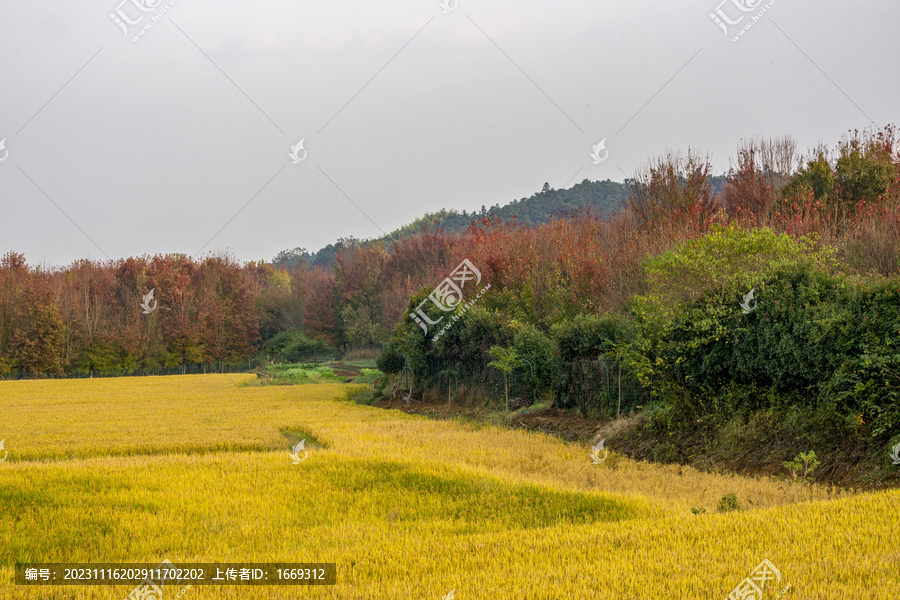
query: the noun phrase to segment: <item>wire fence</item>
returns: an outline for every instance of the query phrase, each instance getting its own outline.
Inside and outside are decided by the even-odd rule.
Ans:
[[[605,357],[590,360],[582,360],[556,365],[556,374],[549,378],[536,372],[531,364],[516,369],[507,374],[490,367],[466,374],[450,369],[442,371],[432,380],[439,397],[445,397],[450,401],[461,394],[476,393],[495,405],[509,405],[510,409],[518,409],[551,398],[554,405],[560,408],[576,409],[585,416],[613,416],[630,413],[648,403],[652,395],[652,385],[645,389],[630,372],[614,359]],[[256,357],[239,362],[186,363],[178,365],[150,368],[96,370],[77,370],[60,374],[39,375],[17,372],[2,374],[0,380],[44,378],[77,378],[141,376],[185,375],[258,372],[268,366],[288,363],[280,355]],[[307,361],[316,363],[334,360],[334,355],[311,355]],[[376,347],[363,357],[370,360],[381,352]]]
[[[271,362],[264,359],[252,358],[238,362],[217,361],[204,363],[185,363],[177,365],[154,367],[140,367],[133,369],[78,369],[64,372],[35,375],[27,372],[11,372],[0,375],[0,380],[45,379],[102,378],[109,377],[183,375],[235,373],[247,373],[264,367]]]
[[[604,357],[591,360],[581,360],[557,365],[557,372],[551,381],[539,380],[531,365],[517,368],[507,375],[491,367],[467,376],[452,370],[442,371],[436,378],[437,396],[451,398],[475,387],[494,404],[506,404],[508,394],[509,408],[516,409],[530,405],[548,397],[553,398],[553,404],[560,408],[574,408],[586,416],[613,416],[630,413],[649,403],[653,387],[646,388],[624,367],[616,360]]]
[[[311,352],[289,355],[279,352],[265,356],[252,357],[238,361],[217,361],[153,367],[138,367],[131,369],[72,369],[58,373],[36,374],[20,371],[0,373],[0,380],[47,379],[88,378],[135,376],[191,375],[202,374],[247,373],[262,370],[269,366],[302,363],[322,364],[332,362],[340,358],[333,352]],[[349,353],[345,352],[342,359],[350,365],[374,365],[374,361],[382,351],[380,347],[368,347],[360,350],[356,349]]]
[[[602,357],[595,360],[582,360],[568,363],[560,376],[557,386],[558,401],[560,405],[579,409],[584,414],[598,414],[609,416],[632,412],[649,401],[651,390],[644,388],[631,372],[614,359]]]

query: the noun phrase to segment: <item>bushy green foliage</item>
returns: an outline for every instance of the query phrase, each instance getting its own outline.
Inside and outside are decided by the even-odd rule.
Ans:
[[[768,247],[769,262],[751,274],[726,261],[723,267],[727,277],[710,272],[705,286],[697,276],[705,267],[693,268],[690,260],[708,260],[708,253],[693,254],[699,243],[680,256],[669,256],[650,265],[650,272],[662,277],[665,285],[656,280],[655,295],[636,301],[636,310],[644,325],[640,350],[646,354],[648,369],[665,389],[670,402],[684,402],[694,417],[738,409],[745,411],[791,405],[812,409],[831,402],[840,416],[858,415],[874,436],[890,435],[900,430],[900,282],[891,279],[873,285],[827,272],[827,254],[772,238]],[[754,286],[758,306],[747,315],[739,307],[738,285]],[[735,252],[733,261],[753,265],[760,259],[749,254],[742,259]],[[690,295],[679,288],[695,282],[702,288]],[[673,306],[661,300],[676,302],[681,293],[692,300]],[[662,265],[685,265],[683,269],[662,270]],[[734,236],[739,240],[747,239],[748,231]],[[780,265],[781,270],[772,271],[772,264]]]
[[[824,201],[831,197],[835,184],[835,178],[831,164],[824,151],[820,151],[803,166],[796,173],[782,191],[782,195],[788,203],[799,204],[805,194],[811,194],[814,199]]]
[[[740,510],[741,508],[735,493],[730,493],[723,496],[719,501],[717,505],[717,509],[719,513]]]
[[[878,201],[887,192],[895,173],[895,169],[891,162],[891,157],[879,145],[852,138],[840,145],[840,155],[836,162],[835,169],[836,179],[845,203],[849,207],[854,207],[860,201]]]
[[[655,351],[657,372],[663,378],[701,396],[709,397],[731,382],[746,386],[769,387],[788,393],[801,393],[809,402],[808,392],[831,375],[842,358],[839,325],[846,322],[848,316],[841,304],[821,304],[822,297],[833,299],[840,291],[839,284],[828,275],[805,267],[776,275],[756,288],[757,310],[745,315],[736,300],[726,305],[706,296],[683,308],[680,318],[660,335]],[[763,401],[765,397],[757,397],[753,404]],[[748,408],[760,408],[751,404]]]
[[[839,223],[845,216],[854,214],[860,202],[879,203],[890,190],[892,182],[896,176],[896,168],[892,163],[891,155],[893,134],[890,129],[876,134],[857,133],[841,142],[836,149],[836,159],[832,161],[824,148],[820,148],[798,171],[782,189],[785,207],[797,207],[808,195],[822,204]]]
[[[651,429],[661,436],[682,427],[693,429],[727,422],[738,414],[767,410],[818,416],[824,428],[834,432],[857,431],[885,440],[900,430],[900,280],[863,280],[836,274],[834,252],[811,237],[796,237],[764,228],[748,229],[732,226],[712,226],[708,234],[645,261],[645,293],[633,299],[629,315],[597,314],[559,315],[548,331],[544,320],[498,306],[499,292],[460,315],[436,341],[433,336],[448,324],[447,315],[428,302],[424,306],[432,320],[444,319],[426,332],[410,319],[402,320],[377,365],[385,372],[411,368],[416,388],[439,384],[442,378],[488,387],[499,383],[500,349],[516,354],[516,364],[505,364],[504,381],[518,395],[554,394],[557,407],[578,407],[585,415],[613,415],[640,405],[653,405]],[[749,313],[741,309],[741,299],[752,289],[757,303]],[[407,312],[412,312],[431,290],[424,288],[410,300]]]
[[[267,356],[277,357],[289,362],[296,362],[316,357],[325,358],[337,358],[335,349],[326,342],[306,336],[300,329],[293,328],[281,332],[270,339],[264,344],[260,353]]]
[[[405,363],[404,357],[399,351],[397,345],[393,341],[387,344],[382,353],[376,358],[376,365],[379,370],[385,373],[392,374],[398,373],[402,370]]]
[[[533,380],[531,384],[535,389],[537,396],[550,391],[557,376],[557,363],[555,356],[557,349],[556,342],[531,324],[513,323],[512,327],[516,332],[513,339],[513,346],[516,352],[521,359],[531,364],[526,367],[530,377],[533,373]]]
[[[502,312],[487,310],[476,304],[463,315],[439,340],[429,352],[431,369],[436,373],[445,368],[456,371],[462,379],[480,376],[487,367],[489,359],[488,351],[491,346],[511,346],[513,334],[507,323],[507,319]]]
[[[625,353],[636,376],[647,386],[653,377],[663,393],[673,398],[684,397],[683,389],[708,394],[730,380],[729,372],[756,349],[743,348],[737,353],[730,331],[744,326],[747,322],[739,305],[742,296],[752,289],[761,307],[768,307],[768,299],[779,292],[768,293],[765,283],[781,271],[803,267],[827,270],[833,263],[832,252],[827,249],[816,250],[814,239],[779,235],[766,228],[750,230],[731,226],[712,228],[708,235],[692,240],[679,248],[646,261],[647,292],[632,301],[632,313],[640,324],[641,332]],[[741,383],[757,382],[756,376],[742,378]],[[749,316],[757,320],[762,312],[758,310]]]
[[[556,365],[558,375],[554,383],[558,406],[566,407],[577,406],[585,413],[591,413],[602,396],[603,404],[609,405],[618,388],[619,382],[614,382],[614,388],[607,387],[599,394],[586,394],[584,378],[585,361],[602,361],[602,372],[608,382],[610,367],[615,367],[614,372],[625,369],[626,386],[633,382],[636,362],[632,356],[637,339],[637,330],[632,319],[622,315],[607,314],[603,315],[578,315],[573,319],[558,323],[550,330],[558,348]],[[618,410],[613,410],[611,414],[615,415]]]
[[[838,350],[845,349],[837,358],[834,371],[821,388],[823,394],[833,399],[843,414],[856,414],[874,436],[890,437],[900,432],[900,282],[895,278],[864,286],[859,285],[849,292],[850,300],[846,323],[842,324],[844,333]]]
[[[636,311],[647,311],[647,316],[670,320],[676,316],[675,310],[681,305],[690,303],[704,296],[710,302],[729,303],[767,279],[771,274],[799,265],[809,265],[825,269],[834,266],[833,250],[826,248],[816,249],[817,241],[814,237],[793,237],[787,234],[777,234],[768,228],[746,229],[732,225],[726,227],[713,225],[707,235],[689,241],[681,247],[648,260],[645,269],[649,293],[636,298]]]
[[[421,307],[431,321],[440,321],[435,325],[428,325],[427,334],[411,317],[400,321],[376,365],[384,372],[399,372],[405,366],[412,375],[416,386],[425,387],[438,384],[439,380],[452,372],[456,381],[478,381],[488,367],[489,356],[488,351],[492,345],[512,346],[514,331],[503,313],[475,304],[466,310],[453,313],[443,312],[431,302],[427,302]],[[413,313],[433,289],[423,288],[409,302],[405,314]],[[529,334],[524,334],[521,343],[525,346],[531,346],[524,338]]]
[[[622,344],[632,341],[636,335],[636,330],[631,320],[621,315],[610,314],[606,315],[578,315],[574,319],[564,321],[553,326],[550,331],[558,346],[560,361],[569,362],[579,359],[591,359],[612,353]]]

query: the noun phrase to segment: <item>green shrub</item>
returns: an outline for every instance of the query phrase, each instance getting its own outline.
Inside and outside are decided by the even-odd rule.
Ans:
[[[809,479],[811,482],[811,475],[820,464],[814,451],[809,451],[805,453],[800,453],[791,461],[787,461],[783,463],[784,467],[791,471],[792,479],[792,483],[797,483],[798,473],[800,476],[800,484],[804,483]]]
[[[645,385],[652,375],[656,394],[667,402],[685,405],[674,413],[695,422],[706,415],[795,406],[811,412],[826,407],[832,416],[822,415],[823,422],[844,423],[853,415],[876,437],[890,437],[900,430],[900,279],[866,281],[830,273],[831,251],[814,249],[812,241],[776,235],[767,230],[721,230],[647,263],[649,292],[635,299],[632,309],[641,326],[641,335],[631,344],[633,369]],[[740,296],[753,287],[758,304],[747,314],[739,307]],[[560,337],[560,355],[570,346],[565,337]]]
[[[836,183],[832,166],[824,152],[820,151],[803,166],[798,171],[791,180],[782,190],[782,196],[786,205],[800,205],[807,194],[820,201],[829,201]]]
[[[846,217],[852,216],[863,203],[877,203],[883,201],[885,195],[889,193],[895,176],[895,167],[892,162],[889,139],[894,135],[889,132],[869,132],[855,133],[839,143],[836,149],[837,160],[832,161],[823,149],[818,150],[796,173],[782,191],[785,208],[798,208],[807,197],[818,200],[840,227]]]
[[[388,344],[376,360],[376,367],[382,372],[390,374],[394,374],[399,373],[403,369],[405,362],[403,355],[398,350],[397,346],[393,342]]]
[[[552,389],[553,383],[556,379],[556,362],[554,358],[556,351],[556,344],[552,339],[531,324],[514,324],[513,327],[517,330],[513,339],[513,346],[518,355],[529,362],[530,366],[526,365],[522,370],[529,374],[530,385],[534,387],[536,394],[541,395]],[[533,380],[530,379],[533,371]]]
[[[605,413],[609,415],[616,415],[618,388],[620,383],[633,400],[640,397],[640,385],[636,378],[633,346],[637,338],[637,331],[633,321],[625,316],[610,314],[600,315],[579,315],[572,319],[558,323],[551,328],[551,335],[555,340],[558,350],[556,367],[558,375],[555,379],[554,389],[560,407],[576,406],[585,414]],[[589,385],[590,380],[597,384],[601,378],[608,384],[612,373],[612,385],[598,387]],[[619,370],[623,371],[622,382],[619,381]]]
[[[326,342],[306,336],[300,329],[292,328],[281,332],[265,342],[261,349],[260,354],[266,356],[277,357],[287,362],[298,362],[315,358],[337,358],[335,349]]]
[[[816,249],[817,240],[813,237],[793,237],[787,234],[777,234],[768,228],[746,229],[732,225],[727,227],[712,225],[707,235],[691,240],[679,248],[647,260],[646,269],[648,293],[635,299],[634,309],[643,320],[663,326],[672,325],[681,315],[678,309],[690,307],[702,299],[705,305],[736,305],[739,298],[777,273],[803,266],[827,271],[835,265],[834,250],[829,248]]]
[[[852,212],[859,203],[864,201],[877,202],[888,190],[895,175],[895,169],[889,152],[886,152],[882,145],[872,140],[861,140],[857,138],[846,140],[839,145],[839,156],[835,165],[835,174],[842,201],[847,208],[847,212]]]
[[[644,350],[659,388],[666,388],[665,398],[686,403],[694,417],[726,411],[798,407],[810,412],[825,409],[832,415],[820,415],[823,424],[846,423],[852,416],[875,437],[888,439],[900,430],[900,279],[885,279],[872,283],[830,274],[807,265],[802,265],[774,274],[757,286],[759,304],[754,312],[744,315],[735,301],[724,305],[708,295],[678,309],[680,315],[665,328],[645,328]]]
[[[730,493],[723,496],[719,501],[717,505],[717,510],[721,513],[739,510],[741,509],[735,493]]]
[[[551,332],[559,350],[559,361],[570,362],[580,359],[593,359],[615,351],[617,347],[635,339],[636,331],[633,322],[624,316],[612,314],[604,315],[578,315],[574,319],[561,322],[552,327]]]

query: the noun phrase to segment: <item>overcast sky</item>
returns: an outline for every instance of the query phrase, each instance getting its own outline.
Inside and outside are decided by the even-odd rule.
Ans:
[[[198,256],[227,249],[241,260],[271,259],[280,250],[301,246],[313,251],[342,237],[372,238],[441,208],[476,210],[533,194],[546,182],[558,189],[585,179],[621,181],[652,155],[694,147],[710,152],[716,169],[723,172],[741,137],[791,134],[804,150],[822,141],[832,145],[848,130],[900,122],[899,38],[896,33],[900,4],[895,0],[860,2],[777,0],[603,1],[463,0],[393,0],[386,2],[343,0],[89,0],[0,1],[0,141],[0,210],[0,252],[22,251],[31,264],[65,265],[79,258],[101,259],[174,252]],[[592,147],[605,138],[604,161],[594,165]]]

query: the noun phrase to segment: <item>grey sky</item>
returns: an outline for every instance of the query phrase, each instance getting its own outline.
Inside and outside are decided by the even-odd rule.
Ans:
[[[710,17],[721,0],[570,1],[556,4],[526,0],[462,0],[445,14],[438,0],[349,1],[299,0],[179,0],[135,43],[131,37],[168,3],[142,14],[129,0],[120,9],[132,18],[145,15],[127,37],[109,16],[121,0],[0,2],[0,134],[10,155],[0,166],[0,252],[23,251],[30,262],[62,266],[76,259],[200,251],[230,250],[241,260],[269,259],[282,249],[300,246],[315,250],[341,236],[374,237],[442,207],[473,210],[532,194],[546,181],[558,188],[588,178],[621,180],[651,155],[692,146],[709,152],[721,172],[740,137],[792,134],[804,150],[822,141],[832,144],[848,129],[900,122],[897,23],[900,7],[895,0],[857,2],[779,0],[735,43],[729,38],[767,3],[743,13],[729,0],[720,9],[732,19],[746,15],[727,37]],[[595,166],[588,153],[605,137],[610,158]],[[288,152],[303,137],[307,157],[293,165]]]

